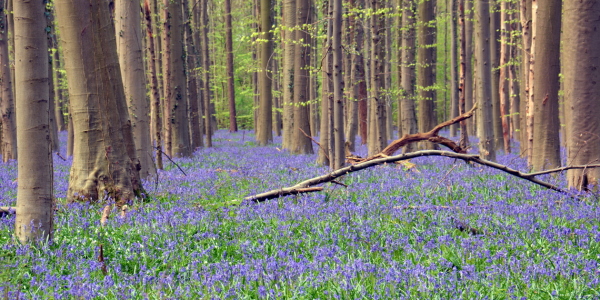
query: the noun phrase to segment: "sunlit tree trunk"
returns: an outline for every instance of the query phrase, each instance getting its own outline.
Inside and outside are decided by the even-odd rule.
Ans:
[[[141,18],[139,1],[129,0],[117,0],[115,4],[115,24],[117,40],[117,49],[127,104],[130,120],[132,121],[133,135],[135,140],[136,156],[139,160],[141,166],[140,175],[143,179],[153,175],[156,171],[153,163],[151,159],[151,145],[149,120],[149,109],[146,97],[146,89],[145,72],[143,63],[143,59]]]
[[[505,153],[510,153],[510,133],[508,111],[509,113],[511,89],[510,91],[511,83],[509,72],[510,68],[509,63],[511,53],[510,48],[511,39],[510,35],[509,12],[509,1],[502,1],[500,9],[500,34],[501,38],[500,43],[500,55],[499,84],[499,98],[502,133],[502,143]]]
[[[566,113],[567,143],[567,161],[569,165],[581,165],[600,162],[600,157],[600,112],[600,69],[598,65],[598,59],[600,55],[600,19],[600,6],[596,0],[565,0],[564,4],[563,17],[564,84],[564,93]],[[600,168],[588,169],[568,170],[567,175],[568,185],[581,190],[586,189],[588,185],[597,185],[600,177]]]
[[[200,105],[201,98],[198,86],[199,81],[196,70],[198,63],[198,52],[196,48],[198,45],[194,42],[192,26],[192,21],[193,17],[190,11],[190,5],[188,0],[183,0],[182,4],[184,15],[186,22],[184,23],[185,29],[184,38],[185,36],[186,51],[185,60],[186,66],[185,71],[187,82],[188,105],[189,109],[188,113],[191,151],[193,151],[203,146],[203,138],[201,129],[204,126],[200,126],[202,115],[200,109]]]
[[[500,40],[500,13],[497,1],[490,1],[490,40],[489,38],[490,47],[491,76],[492,114],[494,139],[493,141],[496,152],[503,149],[502,131],[502,127],[500,109],[499,75],[500,49],[500,45],[498,41]]]
[[[558,94],[560,86],[559,80],[560,66],[560,45],[562,0],[539,0],[539,6],[537,10],[536,33],[536,51],[534,55],[536,62],[534,66],[535,77],[533,86],[534,90],[534,137],[532,162],[535,170],[560,167],[559,112],[559,98]]]
[[[534,80],[535,76],[534,71],[536,56],[535,58],[536,40],[536,35],[537,27],[536,29],[537,18],[538,0],[531,0],[531,44],[529,60],[528,79],[529,93],[527,99],[526,121],[527,135],[527,160],[530,167],[533,163],[533,158],[534,154],[533,150],[534,138],[534,114],[535,106],[534,102],[535,94]]]
[[[334,155],[333,160],[333,169],[338,169],[342,167],[345,161],[344,134],[343,112],[344,108],[343,78],[342,69],[343,60],[342,47],[342,0],[333,0],[333,26],[332,43],[334,75],[333,86],[333,93],[334,97],[333,106],[334,123],[332,136],[334,140],[333,145],[333,151]]]
[[[473,38],[474,34],[473,29],[473,0],[464,0],[464,43],[465,58],[464,63],[464,89],[463,89],[465,101],[465,110],[467,111],[471,109],[473,105],[474,86],[475,82],[473,76],[473,64],[472,62],[474,53],[473,48]],[[476,116],[473,117],[466,120],[467,136],[472,135],[477,135],[475,122]]]
[[[434,56],[435,48],[434,46],[435,24],[431,24],[434,20],[434,0],[424,0],[418,2],[418,18],[417,35],[419,43],[417,50],[417,81],[416,83],[418,91],[418,132],[426,132],[432,129],[436,125],[436,121],[434,117],[434,92],[433,88],[434,82]],[[428,142],[421,142],[418,147],[421,149],[428,149],[437,148],[435,144]]]
[[[467,73],[467,65],[470,60],[466,55],[467,51],[466,38],[467,29],[465,16],[466,12],[466,1],[470,0],[459,0],[459,14],[460,36],[460,63],[459,96],[458,104],[459,112],[461,115],[466,112],[466,102],[467,92],[466,79],[469,75]],[[461,138],[459,143],[461,147],[466,148],[469,143],[469,137],[467,129],[467,121],[460,121]]]
[[[92,0],[75,2],[68,0],[57,0],[55,3],[66,72],[69,82],[70,114],[73,122],[74,140],[73,161],[71,169],[67,197],[69,201],[111,199],[122,205],[137,196],[142,196],[143,191],[139,173],[140,164],[135,164],[135,149],[124,90],[117,56],[115,30],[111,19],[108,3]]]
[[[18,147],[18,177],[17,200],[15,227],[16,235],[21,243],[35,242],[39,239],[52,239],[53,219],[53,166],[49,136],[49,100],[48,55],[46,28],[45,5],[43,1],[16,1],[14,6],[15,24],[15,68],[17,131],[18,139],[23,147]]]
[[[283,94],[282,100],[283,112],[283,126],[282,147],[285,149],[291,149],[292,147],[294,122],[293,114],[294,108],[293,104],[294,90],[293,81],[294,83],[294,53],[295,49],[294,42],[294,36],[295,32],[292,28],[295,26],[296,0],[284,0],[282,6],[282,15],[283,13],[282,24],[284,27],[282,31],[283,57],[283,68],[282,72],[283,76],[282,80]]]

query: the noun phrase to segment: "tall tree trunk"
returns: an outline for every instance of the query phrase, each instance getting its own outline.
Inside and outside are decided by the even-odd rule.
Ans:
[[[509,1],[502,1],[500,11],[500,33],[501,37],[500,46],[500,55],[499,84],[499,98],[502,134],[502,142],[505,153],[510,153],[510,133],[508,111],[509,111],[511,90],[510,91],[511,82],[509,72],[510,67],[509,62],[511,53],[510,50],[511,36],[509,20]]]
[[[351,152],[355,152],[356,136],[358,132],[358,104],[356,94],[356,72],[354,60],[354,51],[347,51],[346,57],[345,74],[345,78],[344,82],[345,86],[345,93],[347,101],[348,121],[345,133],[346,134],[345,139]],[[354,13],[350,12],[348,16],[347,25],[348,29],[347,46],[350,49],[354,48],[356,44],[356,31],[355,27],[357,26],[356,17]],[[351,10],[355,8],[354,0],[350,0],[348,10]]]
[[[271,0],[261,0],[260,27],[261,36],[260,53],[260,61],[261,70],[259,74],[260,78],[259,80],[260,84],[259,90],[260,96],[258,119],[257,128],[258,126],[257,137],[258,145],[266,145],[273,141],[272,126],[272,93],[271,89],[272,81],[270,75],[268,74],[269,66],[269,60],[273,52],[272,45],[272,38],[271,29],[272,25],[271,20],[271,15],[272,11],[271,6]]]
[[[596,30],[600,27],[600,6],[597,1],[589,0],[565,0],[563,16],[564,73],[564,93],[566,113],[567,143],[567,161],[569,165],[580,165],[600,162],[600,121],[600,84],[600,69],[598,65],[598,57],[600,57],[600,31]],[[584,189],[589,185],[597,185],[600,177],[600,168],[567,170],[567,178],[569,187]]]
[[[136,151],[136,156],[141,166],[140,175],[143,179],[157,173],[151,158],[151,145],[149,120],[149,110],[146,95],[146,88],[145,73],[143,59],[141,18],[139,1],[123,0],[117,0],[115,4],[115,24],[117,40],[117,49],[127,104],[130,119],[132,122],[133,133]]]
[[[450,46],[451,50],[451,76],[451,118],[457,117],[459,114],[459,92],[458,85],[459,81],[458,72],[458,56],[457,29],[458,15],[457,13],[458,9],[457,0],[450,0],[451,6],[450,14],[451,30],[450,28],[451,36],[450,38],[451,40]],[[459,124],[454,124],[450,126],[450,136],[456,137]]]
[[[527,120],[527,107],[529,96],[533,92],[529,83],[529,75],[531,55],[531,30],[532,8],[532,0],[521,0],[520,5],[520,18],[522,30],[521,29],[522,34],[521,38],[522,44],[522,48],[520,73],[522,85],[521,86],[520,117],[520,153],[525,156],[528,156]]]
[[[366,52],[364,49],[364,37],[365,33],[364,26],[364,22],[354,28],[356,32],[356,41],[353,62],[354,60],[354,67],[356,87],[356,96],[358,104],[358,115],[359,135],[361,138],[361,145],[367,144],[368,138],[368,98],[365,67],[365,61],[364,56]],[[357,0],[357,8],[364,8],[364,0]]]
[[[136,196],[142,196],[143,190],[139,174],[140,166],[135,164],[135,149],[132,133],[131,123],[128,118],[127,105],[117,57],[115,31],[110,15],[109,7],[106,3],[92,0],[77,2],[66,0],[55,1],[58,23],[61,35],[61,46],[64,51],[66,73],[69,80],[69,92],[71,104],[70,113],[73,121],[74,141],[74,151],[67,197],[69,201],[111,199],[122,205]]]
[[[561,18],[562,0],[539,0],[539,6],[537,10],[536,33],[536,46],[534,71],[535,75],[534,80],[534,123],[533,166],[535,170],[560,167],[559,110],[559,98],[560,48]]]
[[[535,108],[534,99],[535,95],[534,94],[534,69],[536,57],[535,58],[536,36],[537,27],[536,29],[537,18],[538,0],[531,0],[531,47],[529,59],[530,59],[529,63],[528,78],[529,92],[527,100],[526,122],[527,134],[527,160],[530,167],[533,163],[533,158],[534,154],[533,150],[534,138],[534,112]]]
[[[193,17],[190,11],[190,5],[188,0],[183,0],[182,5],[185,21],[184,25],[185,27],[184,38],[186,46],[185,74],[187,79],[187,94],[189,111],[188,112],[188,124],[190,136],[190,148],[192,152],[198,148],[203,147],[203,138],[200,124],[202,115],[199,109],[199,103],[201,99],[199,92],[198,84],[199,80],[196,71],[198,56],[197,45],[194,41],[192,26],[192,21]]]
[[[18,182],[15,227],[16,235],[21,243],[34,243],[52,238],[54,205],[53,200],[53,164],[49,134],[49,100],[48,57],[45,10],[45,3],[41,1],[16,1],[14,6],[15,22],[15,72],[17,115],[17,137],[23,147],[18,147]]]
[[[203,87],[204,121],[204,125],[206,141],[206,147],[212,147],[212,137],[213,131],[212,124],[211,97],[212,99],[210,68],[211,64],[208,43],[209,45],[208,26],[208,1],[201,1],[200,4],[201,7],[200,12],[201,37],[202,37],[201,45],[202,49]]]
[[[2,144],[1,146],[3,163],[13,159],[17,159],[17,139],[16,130],[15,107],[13,92],[12,76],[10,68],[9,47],[9,37],[6,19],[8,18],[4,9],[4,0],[0,1],[0,31],[0,85],[0,113],[2,118],[1,122],[2,126]]]
[[[313,153],[312,142],[310,138],[304,134],[310,134],[309,106],[307,105],[308,85],[308,79],[309,75],[307,67],[310,65],[310,40],[311,38],[306,29],[299,29],[295,32],[294,69],[294,79],[293,83],[294,89],[294,122],[293,135],[294,139],[292,152],[298,154],[308,154]],[[310,24],[309,16],[310,10],[310,4],[308,0],[296,1],[296,24],[297,28],[305,28],[306,24]]]
[[[155,155],[157,169],[162,170],[163,168],[162,153],[162,126],[160,112],[160,99],[158,81],[157,68],[158,64],[155,52],[155,41],[153,32],[152,19],[151,8],[150,10],[149,0],[145,0],[144,4],[144,8],[146,24],[146,30],[148,38],[146,44],[149,55],[149,59],[148,63],[150,76],[151,102],[151,121],[154,127],[154,146],[156,150]]]
[[[233,55],[232,32],[231,7],[231,0],[225,0],[225,9],[226,31],[226,41],[227,63],[227,78],[228,80],[227,85],[229,104],[229,132],[237,132],[238,128],[236,118],[237,117],[236,112],[235,96],[234,79],[234,68]]]
[[[416,74],[415,73],[415,23],[414,14],[415,4],[414,0],[403,0],[402,25],[403,23],[401,68],[402,76],[401,81],[402,91],[402,103],[401,107],[402,123],[402,130],[403,134],[413,134],[418,132],[415,108],[415,92],[414,87]],[[413,143],[406,145],[403,151],[406,153],[414,151],[417,146]]]
[[[495,151],[493,125],[493,116],[491,80],[490,47],[489,39],[491,38],[490,31],[490,15],[489,2],[485,1],[476,1],[475,6],[475,11],[478,27],[476,45],[477,88],[478,108],[477,129],[479,140],[479,151],[481,156],[488,160],[495,161],[496,157]]]
[[[170,79],[173,71],[171,61],[171,47],[172,45],[170,41],[171,29],[171,13],[169,9],[169,0],[164,0],[162,9],[163,15],[162,20],[163,24],[162,29],[162,65],[163,72],[162,77],[163,83],[164,97],[162,109],[163,111],[163,122],[164,150],[167,155],[172,157],[173,155],[172,151],[173,149],[172,127],[173,113],[171,109],[173,98],[173,90],[171,86],[173,83]]]
[[[502,122],[500,110],[499,74],[500,52],[500,10],[496,1],[491,1],[490,14],[490,37],[489,41],[490,45],[491,76],[492,108],[493,132],[494,134],[494,146],[496,151],[502,150],[504,145],[502,137]]]
[[[468,76],[466,67],[470,59],[466,55],[467,51],[466,38],[467,29],[465,17],[466,3],[467,0],[459,0],[459,11],[460,37],[460,72],[459,95],[459,112],[462,116],[466,111],[466,102],[467,92],[466,79]],[[466,149],[469,143],[469,137],[467,129],[467,121],[462,120],[460,123],[461,136],[459,145],[464,149]]]
[[[342,0],[333,0],[333,23],[332,46],[333,56],[334,78],[333,83],[334,105],[333,109],[334,119],[333,135],[332,136],[334,140],[333,145],[334,145],[333,150],[334,155],[333,160],[333,169],[336,170],[340,168],[344,165],[345,157],[343,112],[344,108],[344,99],[342,66],[344,58],[342,52]]]
[[[464,45],[465,57],[464,84],[465,110],[469,111],[472,107],[474,103],[473,97],[474,93],[474,87],[475,83],[473,73],[473,57],[474,53],[473,48],[473,38],[474,34],[473,29],[474,28],[473,21],[473,1],[477,0],[464,0],[464,20],[465,18],[464,27]],[[466,126],[467,132],[466,136],[473,136],[477,134],[475,122],[476,116],[473,117],[466,120]],[[464,141],[468,143],[468,139]]]
[[[283,80],[282,78],[283,94],[282,102],[283,110],[283,126],[282,147],[285,149],[291,149],[292,147],[294,127],[294,120],[293,116],[294,108],[293,104],[294,94],[294,56],[295,46],[293,41],[295,41],[294,37],[295,31],[292,29],[295,25],[296,20],[295,16],[296,10],[296,0],[283,0],[282,9],[283,18],[282,19],[282,23],[284,27],[282,31],[283,57]]]
[[[418,1],[418,22],[417,35],[419,43],[417,50],[417,81],[416,83],[418,91],[418,128],[419,132],[426,132],[432,129],[436,124],[434,113],[434,99],[435,93],[433,89],[434,85],[434,56],[435,48],[434,46],[435,24],[431,24],[434,20],[434,0]],[[418,147],[421,149],[434,149],[438,147],[430,142],[421,142]]]

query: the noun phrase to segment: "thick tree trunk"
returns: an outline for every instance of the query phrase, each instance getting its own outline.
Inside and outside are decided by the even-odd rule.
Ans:
[[[146,97],[146,88],[145,73],[143,59],[141,18],[139,1],[123,0],[117,0],[115,4],[115,25],[117,40],[117,49],[127,104],[130,120],[132,121],[133,135],[135,140],[136,156],[141,166],[140,175],[142,178],[146,178],[156,173],[155,167],[151,159],[151,144],[149,120],[149,109]]]
[[[260,55],[260,64],[261,70],[259,74],[261,78],[259,79],[260,85],[259,89],[260,97],[257,128],[258,126],[257,137],[258,145],[266,145],[272,142],[273,138],[272,129],[272,93],[271,88],[272,82],[271,77],[268,73],[269,67],[269,60],[273,52],[272,45],[272,41],[271,26],[272,28],[271,17],[272,10],[271,8],[271,0],[261,0],[260,28],[261,34]]]
[[[478,26],[476,44],[476,49],[477,95],[479,109],[477,119],[477,129],[479,140],[479,151],[483,158],[493,161],[496,160],[493,125],[493,116],[491,80],[490,57],[490,17],[489,2],[483,1],[476,1],[475,8],[476,19]]]
[[[506,1],[501,2],[500,15],[500,33],[501,37],[500,44],[500,55],[499,84],[499,99],[502,133],[502,143],[505,153],[510,153],[510,133],[508,111],[509,113],[511,89],[510,91],[511,83],[509,73],[509,67],[510,69],[509,61],[511,53],[510,50],[511,36],[509,20],[509,3]]]
[[[491,2],[490,21],[490,37],[489,41],[490,45],[491,78],[492,106],[493,131],[494,135],[494,146],[496,151],[502,150],[504,144],[502,138],[502,125],[500,109],[499,74],[500,50],[500,46],[499,42],[500,38],[500,13],[498,5],[496,2]]]
[[[435,20],[434,15],[434,0],[426,0],[418,2],[418,20],[417,35],[419,43],[417,50],[417,81],[416,83],[418,91],[418,131],[422,132],[426,132],[430,130],[436,125],[434,111],[434,103],[435,91],[433,90],[434,84],[434,55],[435,49],[434,45],[435,25],[431,23]],[[418,147],[420,149],[433,149],[438,148],[434,144],[427,142],[421,142]]]
[[[526,123],[527,133],[527,160],[530,167],[533,163],[533,158],[534,154],[533,150],[534,138],[534,113],[535,107],[534,100],[535,94],[534,83],[534,69],[536,57],[535,58],[536,38],[536,30],[538,4],[537,0],[531,0],[531,46],[530,50],[528,76],[529,93],[527,99]]]
[[[347,51],[345,69],[345,78],[344,82],[345,86],[345,92],[347,104],[347,125],[345,133],[346,142],[350,151],[355,151],[356,141],[356,136],[358,132],[358,106],[356,88],[356,70],[354,60],[354,51]],[[348,17],[347,24],[348,29],[347,30],[347,46],[350,50],[356,47],[356,31],[355,27],[357,26],[356,17],[354,14],[350,13]],[[349,0],[349,10],[355,8],[354,0]]]
[[[17,126],[17,137],[21,144],[27,147],[18,147],[18,182],[15,227],[16,235],[21,243],[42,242],[52,238],[53,222],[53,162],[49,137],[49,100],[48,55],[46,28],[45,5],[42,1],[17,1],[14,6],[15,24],[15,70]]]
[[[529,75],[531,52],[531,38],[532,0],[521,0],[520,5],[520,18],[522,30],[522,37],[521,35],[522,46],[520,74],[522,83],[521,88],[520,115],[520,153],[525,156],[528,156],[529,151],[528,147],[527,128],[527,107],[529,96],[533,91],[529,83]]]
[[[600,27],[600,6],[597,1],[589,0],[565,0],[564,5],[563,43],[564,59],[564,93],[566,113],[567,143],[567,163],[574,165],[596,163],[600,160],[600,121],[600,84],[600,71],[598,57],[600,57],[600,31],[596,30]],[[568,185],[581,190],[586,189],[588,185],[597,185],[600,177],[600,168],[588,169],[568,170],[567,175]]]
[[[309,136],[310,132],[309,106],[307,105],[308,89],[308,79],[309,75],[308,68],[310,61],[311,52],[310,45],[311,35],[304,29],[299,29],[295,31],[294,70],[294,79],[293,83],[294,89],[294,122],[293,135],[294,139],[292,152],[298,154],[313,154],[312,142]],[[310,11],[310,4],[308,0],[296,1],[296,24],[297,28],[305,28],[305,25],[310,23],[309,15]]]
[[[172,147],[173,137],[172,126],[173,113],[171,109],[173,98],[173,89],[171,88],[172,82],[169,78],[171,78],[172,69],[171,58],[171,47],[172,45],[170,41],[171,29],[171,14],[169,8],[169,0],[164,0],[162,9],[163,15],[162,20],[163,24],[162,31],[162,65],[163,72],[162,76],[164,96],[162,108],[163,114],[163,122],[164,150],[167,155],[173,157]]]
[[[184,24],[185,27],[184,38],[186,46],[185,65],[185,72],[187,80],[187,95],[189,111],[188,112],[188,123],[190,143],[190,148],[192,152],[201,147],[203,147],[203,140],[201,128],[201,117],[202,115],[199,109],[199,103],[201,99],[199,92],[198,84],[199,82],[196,70],[198,57],[198,52],[196,49],[197,44],[194,43],[192,24],[193,17],[189,9],[190,5],[188,0],[182,0],[182,6],[186,22]]]
[[[117,56],[115,31],[110,15],[109,7],[105,2],[91,1],[74,2],[67,0],[55,1],[58,22],[61,34],[61,46],[64,51],[66,73],[69,80],[69,91],[74,133],[74,151],[67,197],[70,201],[111,199],[121,204],[143,194],[139,173],[140,166],[135,164],[135,150],[132,133],[131,123],[128,118],[127,105]]]
[[[0,147],[3,163],[13,159],[17,159],[17,135],[16,130],[15,107],[13,92],[12,76],[10,67],[9,50],[9,38],[6,19],[7,18],[3,0],[0,0],[0,7],[0,113],[2,118],[1,123],[2,132],[1,134],[2,138]]]
[[[560,66],[560,41],[561,27],[561,16],[562,0],[539,0],[539,6],[537,10],[536,33],[536,51],[534,55],[536,62],[534,66],[534,99],[534,137],[532,162],[534,170],[541,170],[560,166],[559,113],[559,98],[558,94],[560,86],[559,80]]]

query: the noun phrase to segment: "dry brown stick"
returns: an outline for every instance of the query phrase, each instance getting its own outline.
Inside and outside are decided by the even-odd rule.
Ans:
[[[324,175],[308,179],[293,186],[274,190],[250,196],[245,197],[244,200],[259,202],[292,194],[297,194],[298,189],[303,189],[323,183],[332,181],[349,173],[356,172],[371,167],[388,163],[420,157],[435,156],[440,156],[472,162],[499,170],[514,176],[524,179],[541,186],[567,195],[573,199],[582,200],[569,192],[547,182],[535,178],[536,173],[524,173],[500,164],[483,159],[475,154],[463,154],[446,151],[432,150],[424,150],[410,153],[375,159],[356,164],[341,168]]]
[[[11,207],[5,206],[7,207],[0,207],[0,216],[3,216],[11,214],[15,214],[16,212],[16,207]]]
[[[305,132],[302,128],[298,128],[305,136],[309,138],[322,150],[328,161],[330,161],[330,159],[328,155],[326,150],[322,147],[320,143],[318,142],[312,137]]]

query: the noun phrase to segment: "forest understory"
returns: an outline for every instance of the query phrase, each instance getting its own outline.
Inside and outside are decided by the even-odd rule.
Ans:
[[[174,159],[185,174],[173,163],[165,161],[165,169],[143,183],[151,201],[131,203],[124,213],[114,209],[103,226],[100,221],[105,204],[65,204],[70,162],[54,154],[56,209],[53,241],[39,245],[22,245],[14,238],[14,214],[0,218],[0,299],[425,299],[596,299],[600,297],[600,210],[594,194],[581,195],[586,201],[579,201],[499,171],[443,157],[418,158],[404,164],[379,166],[346,175],[336,184],[324,184],[321,192],[284,197],[259,203],[247,201],[237,205],[226,205],[247,196],[294,184],[305,179],[325,174],[329,169],[316,165],[314,155],[293,155],[280,148],[280,139],[265,147],[258,147],[250,130],[231,134],[221,130],[214,137],[214,148],[200,148],[191,157]],[[16,162],[0,165],[0,206],[15,206],[17,181]],[[527,162],[516,154],[498,154],[497,162],[524,172],[528,171]],[[564,174],[542,175],[543,180],[566,189]],[[61,132],[61,153],[64,158],[66,135]],[[366,146],[357,148],[356,154],[367,157]]]

